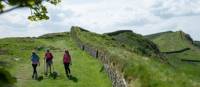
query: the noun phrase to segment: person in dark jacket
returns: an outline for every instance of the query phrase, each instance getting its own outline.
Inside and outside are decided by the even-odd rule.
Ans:
[[[31,58],[33,70],[33,73],[32,77],[33,79],[37,79],[38,75],[37,72],[37,66],[40,65],[39,58],[39,56],[34,52],[32,52]]]
[[[71,63],[71,57],[68,50],[65,50],[63,58],[63,62],[65,69],[66,74],[69,79],[71,75],[70,67],[69,67]]]
[[[51,70],[53,61],[53,56],[51,52],[48,50],[47,51],[45,54],[45,59],[44,57],[46,64],[45,75],[48,75],[48,68],[51,75],[52,71],[52,68]]]

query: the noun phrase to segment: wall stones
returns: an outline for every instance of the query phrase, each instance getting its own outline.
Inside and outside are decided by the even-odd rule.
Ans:
[[[71,35],[72,37],[79,47],[79,48],[88,53],[95,58],[99,59],[104,65],[104,68],[105,70],[112,82],[112,86],[115,87],[127,87],[126,81],[125,80],[123,76],[124,75],[119,74],[121,73],[119,72],[110,65],[112,65],[109,59],[110,59],[109,57],[109,53],[101,50],[98,48],[94,48],[93,46],[86,44],[79,39],[76,33],[77,33],[76,31],[72,29],[71,31]]]

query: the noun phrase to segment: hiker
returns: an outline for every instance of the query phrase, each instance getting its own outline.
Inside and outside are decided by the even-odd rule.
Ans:
[[[37,69],[37,65],[40,65],[39,58],[39,56],[34,52],[32,52],[31,61],[32,61],[33,73],[32,77],[33,79],[37,79],[38,78]]]
[[[71,57],[68,50],[65,50],[64,54],[63,59],[64,66],[67,77],[70,78],[71,74],[70,76],[71,72],[69,67],[71,63]]]
[[[53,60],[53,56],[51,52],[49,51],[51,50],[47,50],[45,54],[45,58],[44,59],[46,63],[46,66],[45,75],[48,75],[48,69],[51,75],[52,72],[51,69],[52,71],[52,65],[53,61],[51,60]]]

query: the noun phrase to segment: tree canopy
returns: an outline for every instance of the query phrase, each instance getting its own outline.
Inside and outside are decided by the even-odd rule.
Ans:
[[[56,5],[60,2],[62,1],[60,0],[0,0],[0,14],[2,14],[19,8],[25,8],[23,7],[30,8],[31,15],[29,16],[28,17],[29,20],[34,21],[43,20],[47,20],[50,18],[47,15],[48,12],[46,7],[44,6],[44,2],[47,2],[51,4]],[[8,9],[5,8],[8,7],[12,7]]]

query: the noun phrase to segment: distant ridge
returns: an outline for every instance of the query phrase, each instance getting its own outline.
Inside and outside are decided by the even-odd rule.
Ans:
[[[160,52],[156,44],[155,44],[151,41],[143,37],[142,35],[134,33],[132,30],[120,30],[118,31],[113,32],[109,33],[106,33],[106,35],[108,35],[112,37],[114,39],[122,44],[126,45],[125,48],[130,49],[130,50],[143,55],[148,56],[157,56],[161,53]]]
[[[160,50],[165,52],[168,51],[174,51],[186,48],[195,48],[194,45],[195,47],[193,39],[190,36],[190,35],[182,31],[175,31],[177,32],[168,31],[166,32],[163,32],[155,34],[147,35],[144,37],[146,38],[153,41],[155,43],[159,46]]]
[[[194,45],[200,48],[200,41],[194,41]]]
[[[149,39],[152,39],[160,36],[164,34],[171,33],[173,33],[173,31],[167,31],[158,33],[148,35],[144,36]]]
[[[117,31],[108,33],[104,33],[110,36],[117,35],[121,33],[133,33],[133,31],[131,30],[121,30]]]
[[[200,41],[194,41],[190,36],[190,35],[182,31],[178,31],[174,32],[168,31],[170,32],[165,32],[149,35],[147,35],[144,37],[154,42],[158,46],[160,51],[162,52],[160,53],[164,53],[168,55],[171,59],[172,63],[174,63],[174,65],[177,65],[177,60],[183,60],[181,59],[186,60],[184,59],[189,60],[200,60]]]

